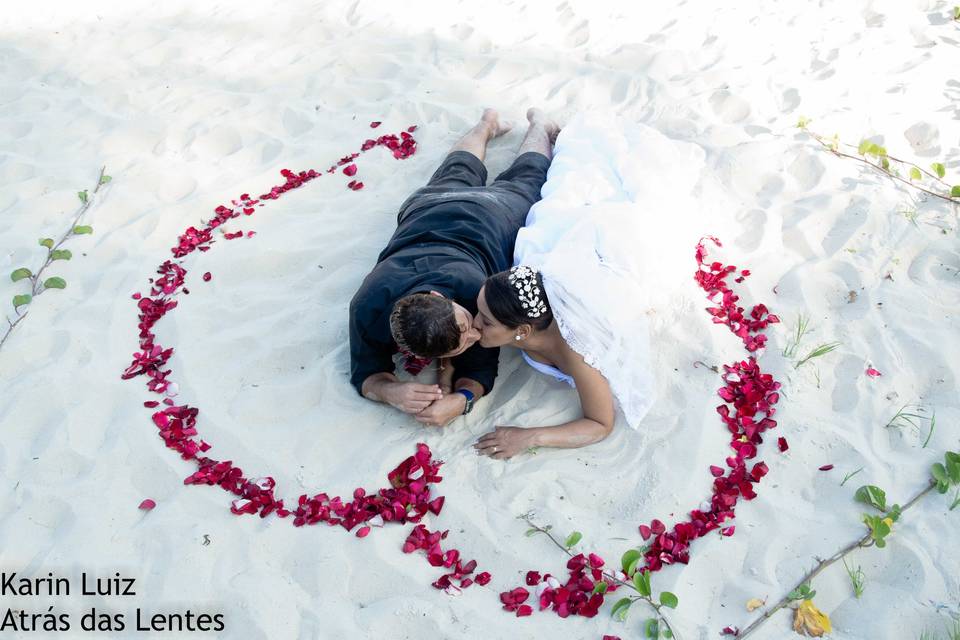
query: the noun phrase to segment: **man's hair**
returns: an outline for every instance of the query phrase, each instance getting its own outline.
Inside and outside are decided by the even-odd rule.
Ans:
[[[400,349],[421,357],[437,357],[457,349],[460,343],[461,333],[456,321],[453,304],[447,298],[427,293],[416,293],[405,296],[395,303],[390,316],[390,330]]]

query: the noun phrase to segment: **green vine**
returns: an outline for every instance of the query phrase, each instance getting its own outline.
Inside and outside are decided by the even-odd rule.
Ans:
[[[93,230],[92,226],[80,224],[84,215],[91,206],[100,189],[111,181],[111,176],[105,174],[105,166],[99,172],[95,187],[91,190],[84,190],[77,193],[80,203],[69,227],[58,240],[48,237],[40,238],[37,243],[46,249],[47,253],[41,266],[34,271],[26,267],[18,267],[11,272],[10,277],[14,283],[25,281],[29,284],[29,291],[14,295],[12,302],[14,318],[7,317],[7,328],[0,340],[1,349],[18,324],[24,320],[29,312],[29,306],[37,296],[51,289],[64,289],[68,283],[64,278],[57,276],[44,277],[46,270],[57,260],[71,260],[72,251],[60,247],[73,236],[92,234]]]

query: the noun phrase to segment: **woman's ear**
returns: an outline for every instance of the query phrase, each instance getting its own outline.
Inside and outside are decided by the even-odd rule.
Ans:
[[[530,337],[533,332],[533,327],[529,324],[521,324],[517,329],[517,334],[520,338],[524,340]]]
[[[434,295],[442,298],[446,297],[444,295],[439,292],[434,290],[430,290],[429,294]]]

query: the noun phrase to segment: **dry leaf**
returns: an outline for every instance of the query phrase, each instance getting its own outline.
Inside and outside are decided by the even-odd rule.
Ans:
[[[817,609],[811,600],[807,599],[802,602],[796,611],[793,627],[794,631],[802,635],[816,637],[822,637],[825,633],[829,633],[832,629],[829,617]]]
[[[747,611],[751,612],[758,608],[762,607],[766,602],[757,598],[754,598],[747,601],[746,605]]]

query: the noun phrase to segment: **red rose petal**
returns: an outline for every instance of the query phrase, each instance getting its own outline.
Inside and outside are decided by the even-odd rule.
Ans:
[[[711,473],[714,477],[719,477],[724,475],[724,470],[720,467],[714,465],[710,465],[710,469]]]
[[[788,451],[789,446],[786,439],[783,437],[779,437],[777,442],[779,450],[782,452]]]
[[[145,499],[139,504],[138,508],[142,510],[148,511],[153,509],[156,505],[155,501],[151,499]]]
[[[344,168],[343,173],[349,177],[354,176],[357,172],[357,166],[354,164],[350,164]]]
[[[205,272],[202,277],[203,281],[209,281],[213,278],[210,272]]]
[[[639,527],[639,532],[643,540],[646,540],[650,538],[652,534],[652,532],[649,526],[641,524]]]
[[[874,377],[878,377],[882,375],[882,373],[876,369],[871,367],[871,368],[866,369],[866,374],[869,376]]]
[[[372,128],[376,128],[380,126],[383,123],[380,121],[374,121],[370,123],[370,127]]]
[[[734,627],[728,626],[721,629],[721,635],[739,636],[739,627]]]
[[[517,610],[516,615],[518,617],[523,617],[530,616],[533,611],[532,606],[524,604],[520,606]]]
[[[480,572],[475,578],[475,582],[480,585],[483,586],[489,583],[491,579],[491,575],[487,572]]]
[[[364,526],[358,529],[356,533],[356,537],[361,538],[365,537],[371,532],[371,527],[367,526]]]
[[[834,468],[834,464],[825,464],[827,465],[820,466],[819,469],[821,471],[828,471]]]

